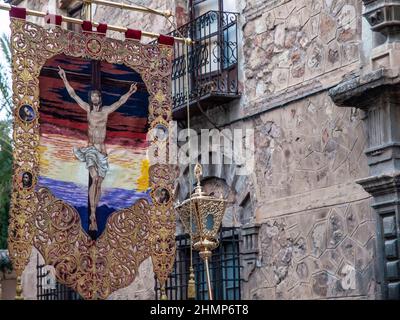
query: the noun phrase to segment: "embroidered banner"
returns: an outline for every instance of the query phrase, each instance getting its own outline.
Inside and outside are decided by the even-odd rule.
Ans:
[[[55,25],[50,28],[44,28],[25,21],[22,17],[11,17],[11,38],[13,58],[13,81],[15,111],[14,120],[14,174],[9,239],[9,249],[16,272],[19,277],[28,262],[32,244],[40,251],[47,264],[55,266],[57,280],[73,288],[86,299],[104,299],[112,292],[133,282],[140,263],[148,257],[152,258],[154,271],[163,287],[169,273],[172,269],[175,255],[175,217],[172,205],[174,198],[173,192],[176,170],[169,165],[155,162],[158,147],[168,152],[168,139],[146,139],[150,130],[155,128],[168,135],[168,124],[171,119],[171,74],[172,46],[168,44],[141,44],[137,39],[131,38],[121,41],[105,37],[103,32],[72,32]]]

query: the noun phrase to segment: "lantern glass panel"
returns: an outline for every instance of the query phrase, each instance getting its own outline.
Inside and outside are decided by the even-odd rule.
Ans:
[[[192,221],[192,232],[193,234],[197,233],[197,225],[194,219]]]
[[[206,218],[206,228],[210,231],[212,231],[214,226],[214,216],[212,214],[208,214]]]

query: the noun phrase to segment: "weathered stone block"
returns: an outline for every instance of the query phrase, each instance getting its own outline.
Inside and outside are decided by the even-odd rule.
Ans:
[[[310,46],[307,51],[307,57],[308,57],[306,65],[305,80],[310,79],[317,76],[323,72],[325,65],[325,51],[324,53],[325,48],[323,44],[319,41],[315,40]]]
[[[397,282],[393,283],[389,283],[388,286],[388,299],[392,300],[399,299],[400,295],[400,282]]]
[[[356,42],[347,42],[342,44],[341,48],[342,56],[342,64],[343,66],[354,62],[358,60],[359,60],[359,44]]]
[[[400,261],[398,260],[396,261],[391,261],[386,263],[387,277],[389,279],[398,279],[400,276]]]
[[[345,236],[344,219],[342,216],[335,211],[333,211],[330,216],[329,218],[328,227],[328,237],[327,248],[334,248],[343,240]]]
[[[335,69],[341,66],[341,51],[339,45],[337,41],[333,41],[328,44],[328,46],[326,52],[326,71],[330,71]]]
[[[386,258],[392,259],[395,258],[399,258],[399,253],[398,244],[399,240],[397,239],[393,239],[391,240],[387,240],[383,243],[385,243],[385,250]]]
[[[395,236],[396,234],[396,221],[394,216],[387,216],[382,219],[383,227],[383,232],[385,237]]]
[[[341,253],[341,254],[350,265],[354,265],[355,263],[355,247],[354,240],[353,242],[350,238],[346,238],[339,246],[338,248]]]
[[[285,34],[285,25],[283,24],[278,24],[280,25],[276,26],[275,32],[274,41],[275,46],[279,47],[283,47],[284,46]]]
[[[336,282],[336,278],[332,276],[332,275],[325,271],[323,271],[313,275],[313,277],[312,288],[315,295],[323,297],[328,297],[332,291],[333,290],[333,286]]]
[[[326,224],[322,222],[321,223],[317,223],[314,227],[311,233],[310,241],[311,253],[313,256],[318,258],[323,252],[326,248]]]

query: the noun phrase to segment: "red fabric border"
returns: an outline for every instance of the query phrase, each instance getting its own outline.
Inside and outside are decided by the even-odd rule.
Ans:
[[[99,25],[97,27],[97,33],[106,34],[107,28],[108,28],[107,24],[99,23]]]
[[[11,8],[9,12],[9,16],[13,18],[26,19],[26,8],[17,7],[13,6],[11,6]]]
[[[62,22],[62,16],[48,13],[47,14],[45,17],[45,22],[49,24],[53,22],[55,22],[56,25],[60,26]]]
[[[170,45],[171,47],[174,43],[174,37],[170,36],[162,35],[160,35],[158,39],[159,44]]]
[[[82,26],[82,30],[85,32],[92,32],[93,28],[92,30],[92,23],[89,21],[83,21]]]
[[[128,29],[127,30],[125,33],[125,36],[126,38],[140,40],[142,35],[142,32],[140,30]]]

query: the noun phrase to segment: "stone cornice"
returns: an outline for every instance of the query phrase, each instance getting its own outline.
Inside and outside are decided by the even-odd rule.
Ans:
[[[371,98],[375,97],[376,90],[386,86],[392,86],[400,84],[400,77],[398,67],[396,70],[390,69],[383,68],[363,74],[354,74],[344,80],[336,86],[329,90],[329,95],[337,106],[366,108],[369,106]]]
[[[267,0],[265,1],[261,1],[261,3],[257,4],[256,3],[251,7],[246,7],[243,11],[244,16],[245,14],[246,20],[247,22],[255,19],[260,16],[264,13],[272,9],[282,5],[290,1],[291,0]]]
[[[395,192],[400,191],[400,172],[398,171],[396,172],[369,177],[357,180],[356,182],[360,185],[369,193],[375,197],[378,196]]]

